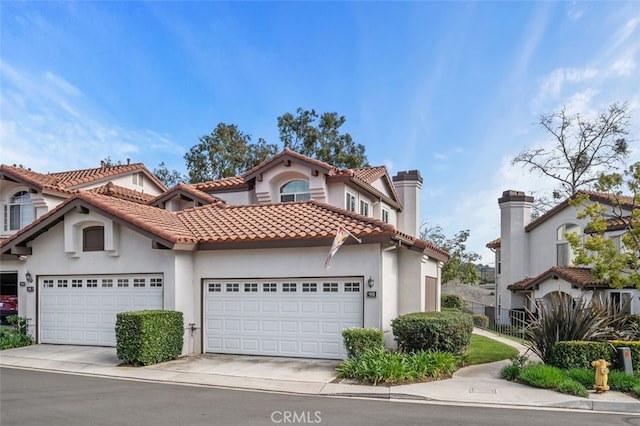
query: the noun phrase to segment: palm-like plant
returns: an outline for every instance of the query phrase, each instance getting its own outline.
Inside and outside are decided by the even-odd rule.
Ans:
[[[528,312],[534,318],[525,330],[525,338],[529,343],[530,350],[541,358],[546,364],[549,360],[552,346],[558,341],[599,341],[618,338],[630,323],[625,320],[624,307],[613,307],[597,298],[587,301],[583,296],[575,300],[567,295],[558,293],[551,293],[535,314]]]

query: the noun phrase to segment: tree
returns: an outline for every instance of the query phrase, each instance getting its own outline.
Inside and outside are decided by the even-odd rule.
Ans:
[[[345,117],[333,112],[327,112],[320,115],[314,110],[305,110],[298,108],[295,116],[288,112],[277,118],[280,138],[284,146],[302,154],[333,165],[340,168],[356,168],[368,165],[365,153],[365,147],[361,144],[356,144],[349,133],[340,133],[340,128],[346,121]]]
[[[243,133],[234,125],[219,123],[212,133],[201,137],[198,144],[192,147],[184,157],[186,162],[190,182],[194,183],[234,176],[249,169],[277,152],[277,146],[268,144],[261,137],[257,143],[251,143],[251,136]]]
[[[612,208],[608,208],[598,203],[589,203],[588,194],[580,194],[570,201],[579,211],[577,217],[581,219],[589,219],[586,229],[588,235],[583,244],[581,235],[573,233],[565,235],[576,255],[575,263],[590,266],[595,279],[609,283],[613,288],[634,287],[640,289],[640,163],[636,163],[627,169],[624,174],[617,173],[601,174],[595,186],[597,191],[609,194]],[[622,227],[624,232],[620,239],[620,248],[612,238],[608,238],[605,234],[612,224]],[[623,196],[625,189],[629,190],[631,195]]]
[[[424,224],[421,231],[420,238],[431,242],[439,248],[448,252],[450,256],[449,260],[443,265],[441,281],[444,284],[458,280],[461,284],[475,284],[480,277],[474,263],[482,257],[478,254],[473,252],[468,252],[466,248],[466,242],[470,235],[470,230],[461,230],[452,238],[446,238],[440,225],[428,226],[428,224]]]
[[[163,161],[161,162],[158,167],[153,169],[153,173],[168,187],[172,187],[176,185],[181,182],[185,181],[185,177],[181,175],[180,171],[174,170],[169,170]]]
[[[544,195],[538,198],[533,210],[544,211],[556,204],[558,200],[573,196],[581,189],[589,189],[598,179],[598,175],[605,170],[618,170],[624,163],[629,154],[629,149],[626,137],[629,133],[629,107],[627,103],[612,103],[606,111],[601,113],[593,120],[584,119],[580,114],[569,115],[565,106],[561,111],[541,116],[539,123],[551,136],[553,144],[552,148],[539,147],[523,151],[512,160],[512,165],[519,164],[538,174],[551,178],[559,185],[552,191],[551,198]]]

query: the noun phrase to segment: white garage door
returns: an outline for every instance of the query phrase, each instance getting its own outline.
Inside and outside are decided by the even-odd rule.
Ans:
[[[204,284],[205,300],[205,352],[317,358],[341,359],[346,357],[341,333],[344,328],[363,326],[363,279],[359,278],[343,278],[244,280],[206,280]]]
[[[116,346],[115,331],[116,314],[120,312],[163,308],[163,278],[161,274],[136,274],[123,276],[70,276],[40,277],[40,339],[42,343],[106,346]]]

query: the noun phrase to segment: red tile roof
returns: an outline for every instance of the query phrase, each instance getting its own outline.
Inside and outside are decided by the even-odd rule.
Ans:
[[[107,184],[90,190],[91,192],[131,201],[144,204],[147,204],[156,197],[152,195],[148,194],[142,192],[116,185],[109,181]]]
[[[249,170],[242,174],[242,177],[249,180],[253,175],[263,169],[268,168],[283,161],[290,159],[294,159],[323,170],[328,174],[333,174],[338,169],[334,166],[316,159],[311,158],[292,150],[288,148],[284,148],[284,150],[277,154],[263,161]]]
[[[166,189],[163,183],[154,175],[148,171],[142,163],[135,163],[127,165],[121,165],[88,169],[59,172],[45,174],[32,171],[28,169],[5,165],[0,165],[0,173],[4,176],[16,178],[23,181],[28,184],[41,189],[47,189],[67,193],[79,186],[108,179],[114,177],[136,171],[143,171],[162,189]]]
[[[305,241],[312,244],[329,245],[339,225],[343,226],[355,236],[369,242],[380,242],[394,240],[409,247],[413,247],[438,260],[448,260],[448,254],[427,242],[399,232],[389,224],[312,200],[303,202],[264,204],[244,206],[226,206],[213,204],[175,212],[90,191],[83,191],[78,193],[22,230],[0,243],[3,248],[10,247],[11,243],[19,244],[29,238],[29,234],[38,235],[38,224],[62,220],[66,206],[72,203],[80,203],[85,206],[96,208],[108,217],[117,218],[147,233],[174,244],[183,243],[187,244],[200,243],[213,248],[222,248],[229,243],[244,243],[249,247],[261,242],[286,247],[293,241]]]
[[[519,291],[530,290],[535,286],[550,278],[553,279],[554,277],[561,278],[576,286],[583,288],[610,288],[606,282],[596,280],[592,274],[590,268],[578,267],[567,267],[555,266],[532,278],[528,278],[509,285],[507,288],[512,291]]]
[[[354,169],[352,170],[353,176],[362,181],[368,184],[372,184],[375,180],[384,175],[387,174],[387,170],[385,166],[377,166],[375,167],[366,167]]]
[[[491,249],[492,248],[500,248],[501,244],[501,240],[502,239],[498,238],[494,240],[493,240],[486,244],[486,247]]]
[[[180,183],[169,190],[157,196],[147,203],[147,204],[158,206],[158,202],[165,202],[174,197],[180,195],[185,195],[196,200],[200,200],[204,204],[211,204],[222,205],[226,204],[225,201],[200,190],[196,189],[194,185]]]
[[[248,185],[243,178],[239,176],[229,177],[216,180],[202,182],[188,185],[198,190],[203,191],[218,189],[234,189],[239,188],[248,187]]]

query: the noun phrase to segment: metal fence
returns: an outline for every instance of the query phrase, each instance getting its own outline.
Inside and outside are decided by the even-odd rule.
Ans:
[[[503,334],[513,336],[524,340],[524,331],[527,325],[527,316],[525,310],[512,310],[490,306],[470,301],[465,300],[463,308],[466,311],[473,314],[479,314],[487,316],[489,320],[487,329]]]

